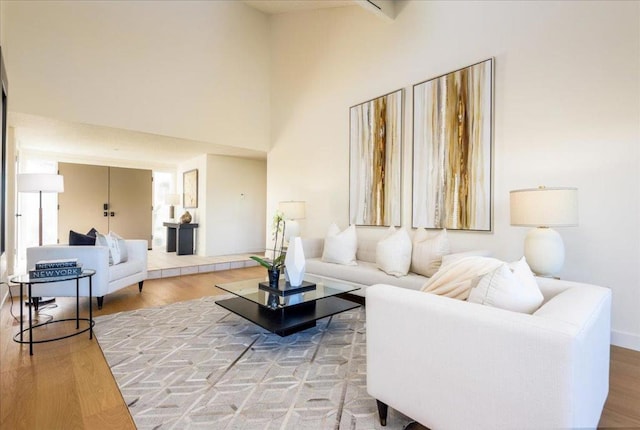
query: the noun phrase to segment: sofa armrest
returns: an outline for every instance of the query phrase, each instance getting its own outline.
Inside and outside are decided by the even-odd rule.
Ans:
[[[38,261],[44,260],[67,259],[77,259],[84,269],[92,269],[97,272],[92,278],[92,290],[93,296],[101,296],[107,294],[108,288],[109,251],[107,246],[82,246],[60,245],[47,245],[39,247],[31,247],[27,248],[27,265],[28,269],[32,269]],[[49,284],[33,285],[33,296],[75,296],[75,281],[67,281]],[[81,280],[81,296],[88,296],[88,281],[86,277]]]
[[[324,238],[302,238],[303,249],[305,258],[320,258],[323,252]]]
[[[142,265],[144,274],[146,279],[148,267],[148,250],[147,248],[149,243],[145,240],[125,240],[126,246],[127,246],[128,260],[142,261]]]
[[[570,298],[561,299],[572,287],[549,300],[550,311],[537,311],[547,316],[522,314],[387,285],[374,285],[366,290],[367,347],[367,389],[372,396],[431,428],[522,428],[523,424],[535,428],[596,427],[608,390],[608,371],[610,290],[589,285],[587,295],[577,291],[571,294],[581,296],[579,310],[573,307]],[[561,317],[560,308],[572,315],[568,320]],[[557,299],[564,303],[553,304]]]

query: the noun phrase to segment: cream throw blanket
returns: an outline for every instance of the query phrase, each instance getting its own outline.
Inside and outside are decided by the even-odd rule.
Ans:
[[[506,263],[495,258],[475,256],[470,256],[455,260],[441,267],[425,284],[421,289],[422,291],[453,298],[463,300],[467,299],[471,290],[474,285],[474,280],[496,269],[501,265]]]

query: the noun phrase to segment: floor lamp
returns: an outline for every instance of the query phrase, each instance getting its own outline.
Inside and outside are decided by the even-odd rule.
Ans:
[[[510,211],[511,225],[535,227],[528,232],[525,239],[524,254],[527,262],[534,273],[540,276],[552,276],[558,273],[564,264],[565,252],[564,245],[560,234],[551,227],[578,226],[578,193],[576,188],[554,188],[538,187],[540,188],[515,190],[510,192]]]
[[[64,187],[63,176],[55,174],[26,173],[17,175],[17,184],[18,192],[25,193],[39,193],[39,223],[38,228],[39,246],[43,246],[43,220],[42,193],[60,193],[64,191]],[[40,297],[37,303],[34,299],[35,304],[49,302],[55,300],[53,297]]]

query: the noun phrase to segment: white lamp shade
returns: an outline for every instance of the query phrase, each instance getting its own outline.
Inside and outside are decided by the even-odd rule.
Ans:
[[[577,188],[550,188],[540,187],[540,188],[516,190],[510,191],[510,217],[511,225],[518,226],[547,227],[578,226],[578,195]]]
[[[279,203],[279,210],[282,212],[285,219],[293,220],[298,219],[305,219],[305,201],[284,201]]]
[[[166,194],[165,197],[165,203],[169,205],[178,205],[180,202],[180,198],[179,194],[172,193],[170,194]]]
[[[53,174],[31,173],[17,174],[17,184],[18,192],[48,192],[59,193],[64,192],[64,183],[62,175]]]

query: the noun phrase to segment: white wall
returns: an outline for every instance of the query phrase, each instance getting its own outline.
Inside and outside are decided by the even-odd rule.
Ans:
[[[496,256],[512,261],[521,255],[526,228],[509,226],[508,193],[513,189],[540,185],[579,187],[580,227],[560,229],[565,241],[567,256],[562,278],[595,283],[613,288],[613,343],[640,350],[640,212],[640,156],[640,2],[442,2],[408,1],[397,3],[398,14],[394,22],[383,21],[357,7],[279,15],[272,18],[272,149],[268,156],[268,215],[273,213],[279,200],[307,200],[307,218],[300,223],[304,235],[322,236],[331,220],[345,226],[348,220],[348,107],[400,88],[406,88],[404,137],[403,226],[411,226],[412,85],[487,58],[495,57],[494,222],[493,233],[451,232],[453,247],[492,249]]]
[[[91,1],[2,1],[1,33],[5,63],[9,72],[12,97],[11,111],[25,113],[77,123],[98,125],[265,151],[268,146],[269,126],[269,69],[268,21],[265,15],[239,1]]]
[[[206,255],[224,255],[251,252],[264,252],[266,193],[266,176],[267,166],[265,160],[255,160],[213,155],[207,155],[207,195],[206,200],[207,214],[206,219],[201,222],[207,222],[206,239]]]
[[[182,176],[184,172],[193,169],[198,169],[198,209],[186,209],[193,215],[193,221],[199,224],[196,234],[196,254],[204,256],[215,256],[264,251],[266,192],[266,161],[205,154],[179,166],[177,190],[181,196],[183,191]],[[180,205],[176,210],[176,218],[184,213],[185,209]]]

